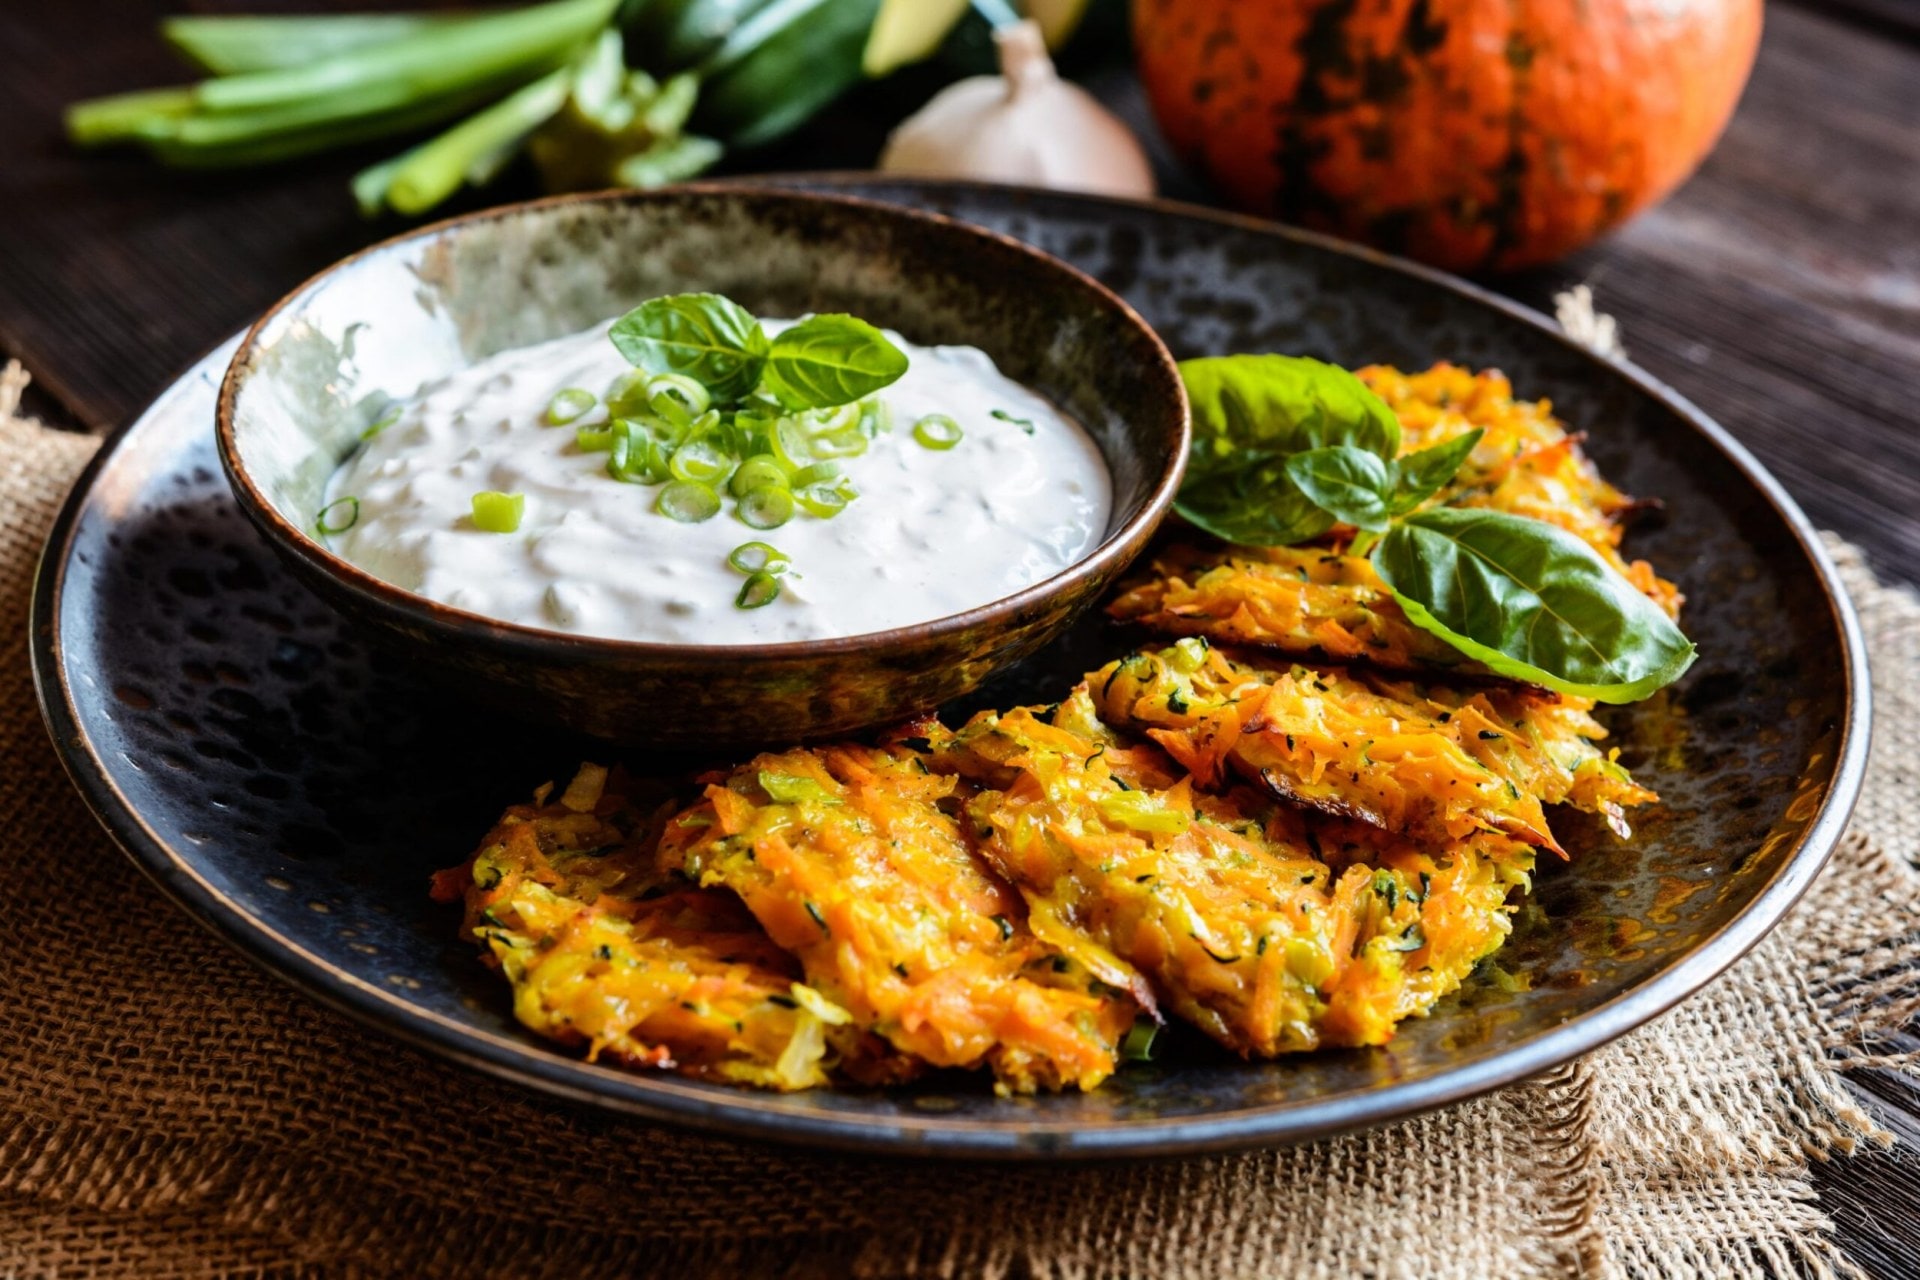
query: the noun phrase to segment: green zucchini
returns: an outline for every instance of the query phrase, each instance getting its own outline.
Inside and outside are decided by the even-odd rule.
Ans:
[[[776,0],[625,0],[614,20],[624,39],[627,64],[664,77],[692,68],[715,54],[737,28]]]
[[[881,0],[772,0],[740,25],[700,67],[702,89],[692,124],[696,131],[719,138],[731,147],[751,147],[767,143],[789,132],[864,78],[863,55]]]

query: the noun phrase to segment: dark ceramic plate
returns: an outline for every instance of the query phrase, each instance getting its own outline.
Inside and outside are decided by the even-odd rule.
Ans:
[[[1629,764],[1666,798],[1629,844],[1561,818],[1573,861],[1546,867],[1505,963],[1531,980],[1523,994],[1471,988],[1382,1048],[1247,1065],[1189,1043],[1155,1065],[1128,1068],[1096,1093],[1004,1100],[970,1077],[894,1092],[824,1091],[780,1097],[586,1065],[531,1039],[512,1020],[504,987],[455,936],[455,913],[426,900],[427,873],[461,859],[497,810],[580,758],[580,744],[515,734],[426,692],[359,642],[280,567],[233,505],[213,453],[213,395],[233,342],[208,357],[105,449],[81,482],[52,534],[35,597],[33,656],[47,720],[77,784],[128,853],[194,916],[307,993],[431,1051],[575,1100],[733,1133],[904,1153],[1031,1156],[1161,1153],[1284,1142],[1389,1120],[1525,1077],[1604,1043],[1699,989],[1776,923],[1824,862],[1855,797],[1866,747],[1866,661],[1854,618],[1802,515],[1750,456],[1701,414],[1643,374],[1584,354],[1534,315],[1446,278],[1275,226],[1165,205],[867,178],[806,183],[930,207],[1027,239],[1102,278],[1154,323],[1177,354],[1272,349],[1359,363],[1497,365],[1583,430],[1602,468],[1631,492],[1666,499],[1665,522],[1637,531],[1631,547],[1683,586],[1702,659],[1675,692],[1683,732],[1654,741],[1629,708],[1612,719]],[[988,701],[1053,696],[1122,640],[1094,621],[999,682]]]

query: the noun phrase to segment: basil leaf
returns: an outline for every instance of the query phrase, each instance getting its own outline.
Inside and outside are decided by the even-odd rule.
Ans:
[[[1399,458],[1393,464],[1393,491],[1390,501],[1390,514],[1396,516],[1408,513],[1433,496],[1453,478],[1484,434],[1484,429],[1477,429],[1437,445]]]
[[[1305,496],[1341,522],[1375,532],[1386,530],[1389,520],[1389,495],[1394,483],[1389,464],[1366,450],[1343,444],[1294,454],[1285,459],[1286,474]]]
[[[1266,450],[1241,449],[1224,465],[1213,471],[1197,466],[1198,454],[1190,455],[1189,467],[1175,504],[1176,511],[1202,530],[1226,541],[1249,546],[1285,546],[1309,541],[1329,531],[1337,520],[1300,492],[1285,470],[1287,454]]]
[[[1400,428],[1390,408],[1347,371],[1309,358],[1267,354],[1201,358],[1182,362],[1180,369],[1191,402],[1194,433],[1187,474],[1175,507],[1186,519],[1215,536],[1244,545],[1287,545],[1315,538],[1332,527],[1336,520],[1301,490],[1285,467],[1289,455],[1324,448],[1349,445],[1387,461],[1399,451]]]
[[[814,315],[779,333],[772,341],[765,373],[766,387],[787,410],[824,409],[853,403],[895,382],[907,371],[909,360],[877,327],[847,314]]]
[[[745,397],[758,385],[770,346],[762,326],[749,312],[723,296],[703,293],[661,296],[643,303],[616,321],[608,336],[626,360],[650,374],[672,373],[690,377],[707,388],[717,402],[727,403]]]
[[[1610,704],[1636,701],[1677,679],[1694,662],[1695,648],[1665,614],[1581,540],[1552,525],[1502,512],[1478,509],[1438,508],[1404,518],[1380,541],[1373,564],[1412,622],[1502,675]]]

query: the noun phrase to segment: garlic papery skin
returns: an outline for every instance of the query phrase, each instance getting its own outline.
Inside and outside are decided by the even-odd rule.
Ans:
[[[879,161],[883,171],[920,176],[982,180],[1146,198],[1155,192],[1151,170],[1140,143],[1125,125],[1084,90],[1059,77],[1047,53],[1040,27],[1029,19],[994,32],[1003,74],[968,78],[945,88],[891,134]]]

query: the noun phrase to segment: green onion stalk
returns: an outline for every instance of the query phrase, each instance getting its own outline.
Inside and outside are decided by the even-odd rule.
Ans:
[[[176,51],[209,77],[192,85],[142,90],[76,103],[66,113],[68,136],[80,146],[136,145],[171,167],[204,168],[283,162],[334,149],[412,135],[415,144],[355,175],[352,192],[363,213],[424,214],[464,186],[485,184],[519,156],[529,156],[548,190],[657,185],[691,178],[716,162],[727,148],[760,146],[794,129],[867,75],[879,14],[919,0],[548,0],[511,9],[468,12],[279,16],[184,16],[164,21],[161,32]]]

